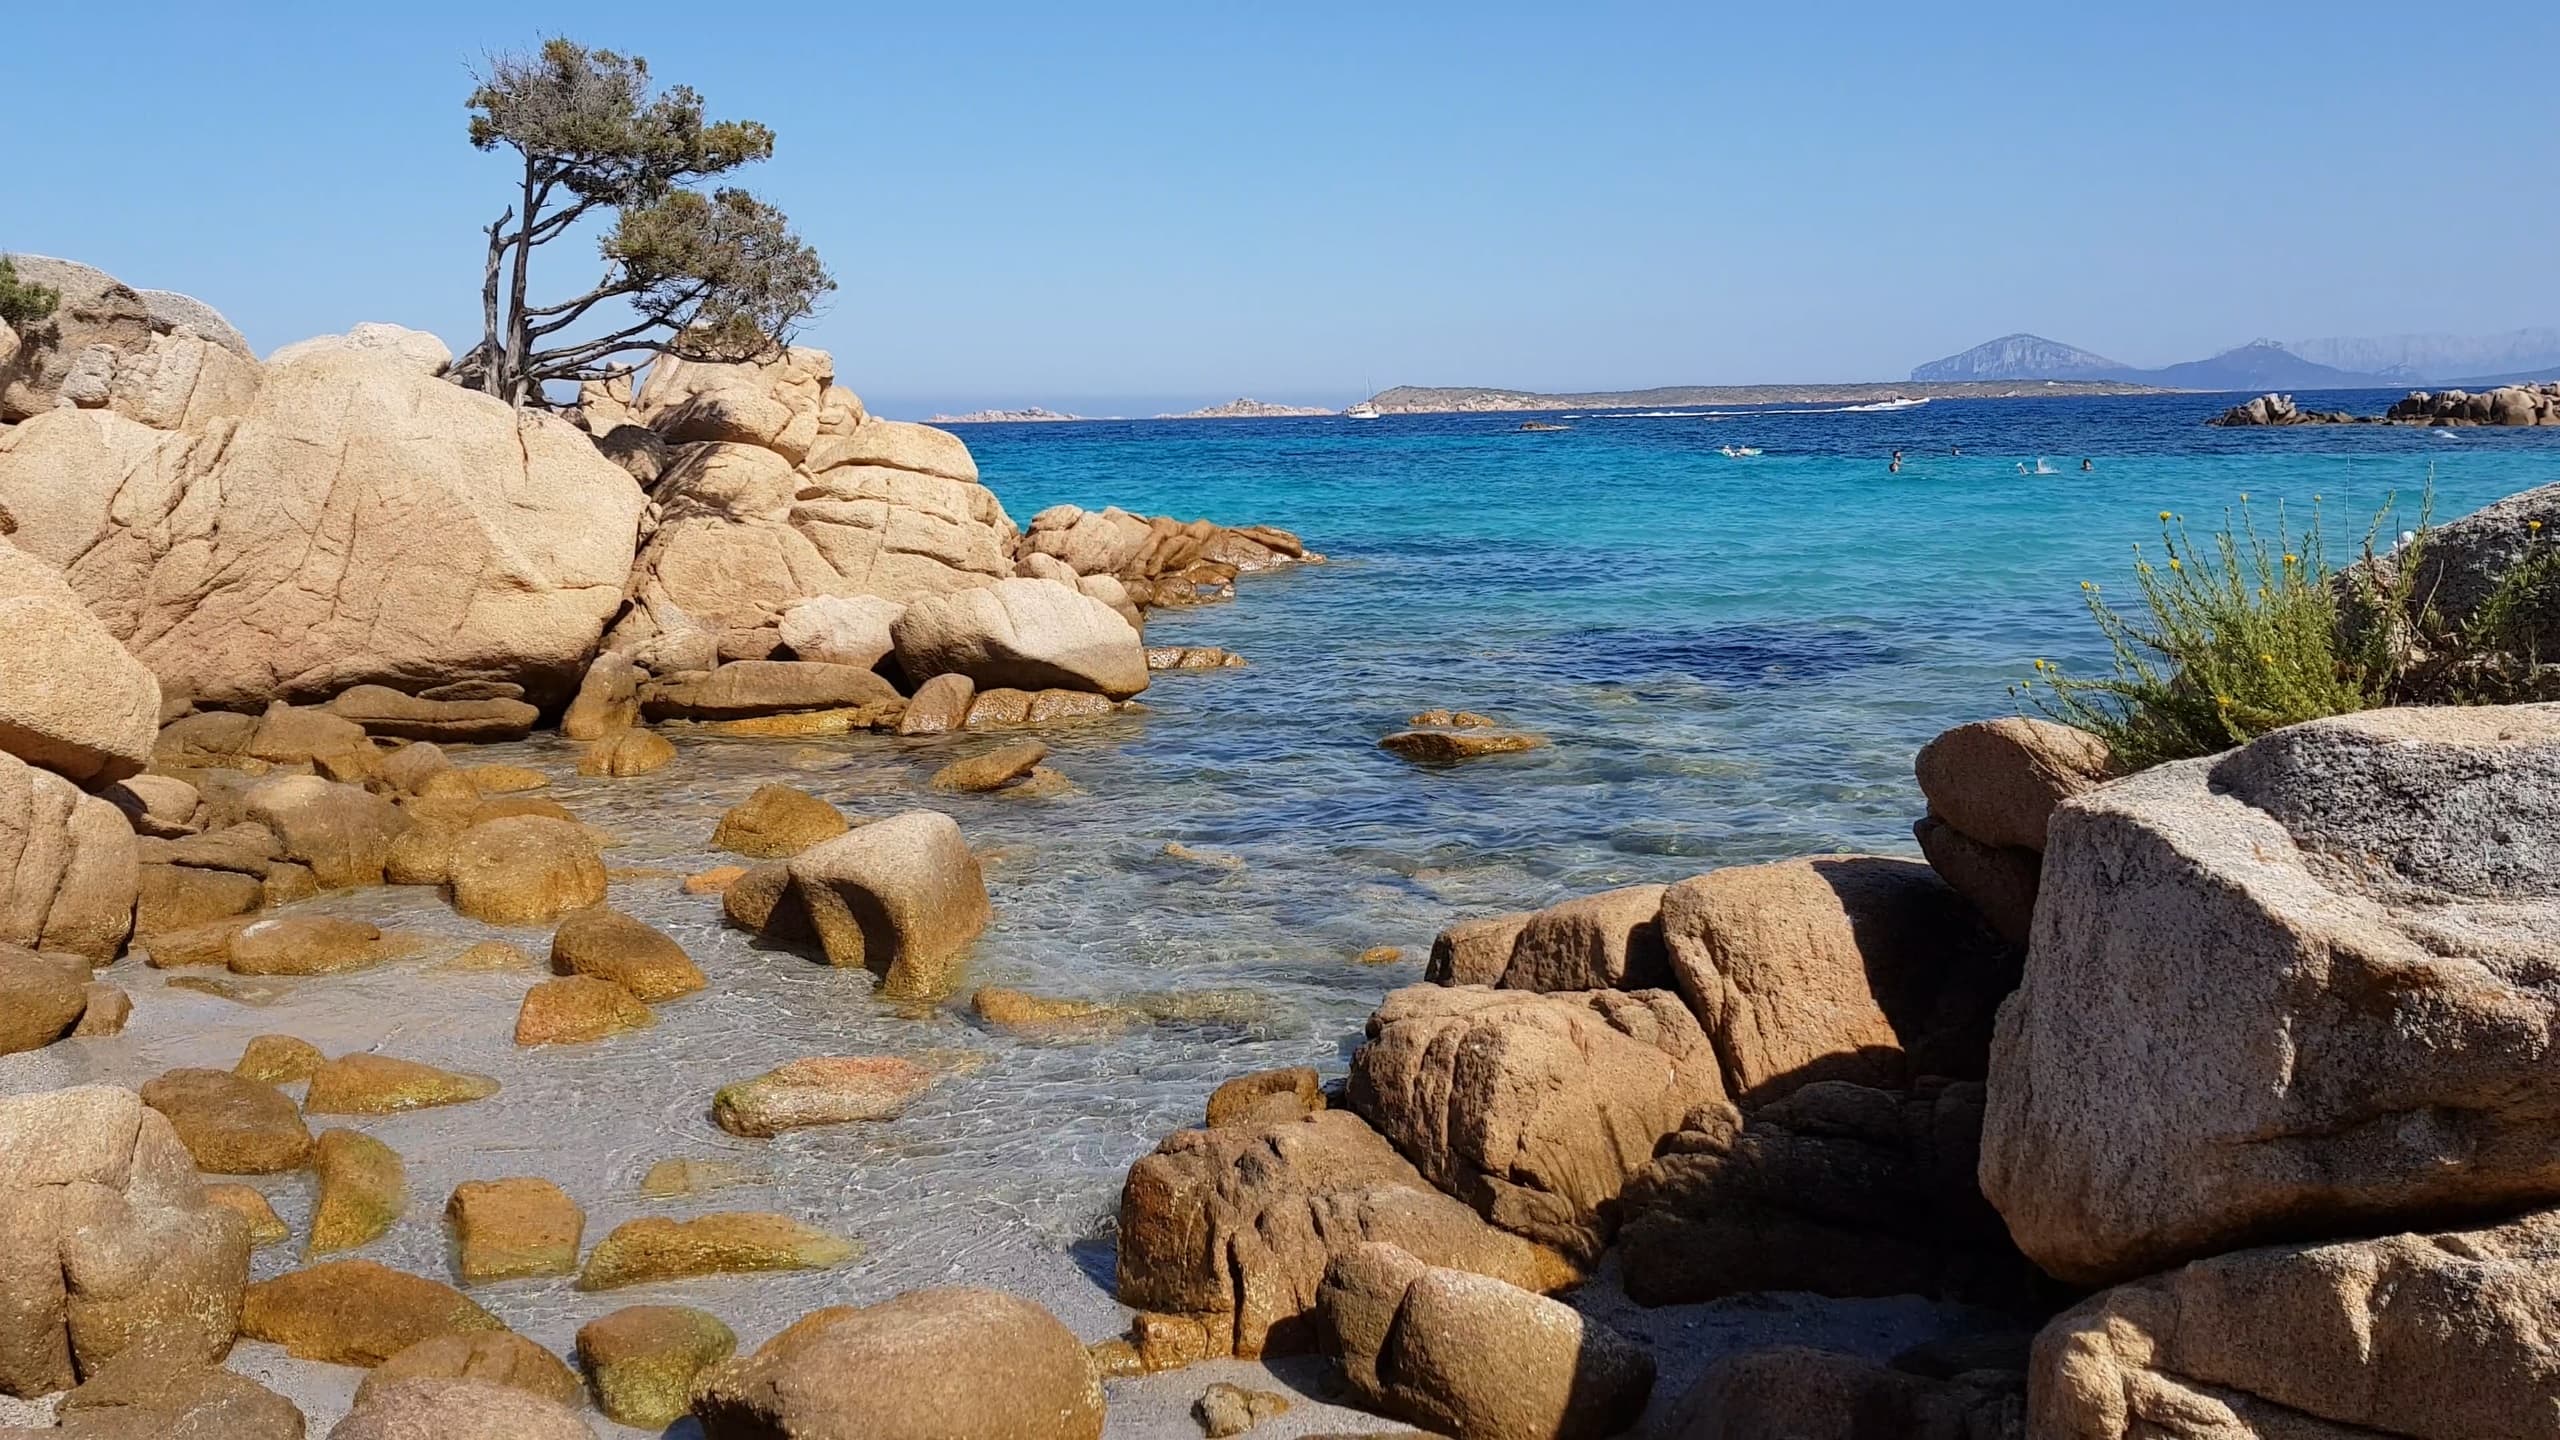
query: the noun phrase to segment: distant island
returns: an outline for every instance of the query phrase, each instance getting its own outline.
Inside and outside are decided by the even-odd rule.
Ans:
[[[1258,419],[1329,416],[1339,413],[1326,408],[1283,405],[1246,398],[1239,398],[1232,401],[1179,414],[1159,414],[1156,419],[1213,419],[1254,418]]]
[[[1812,404],[1885,404],[1918,399],[2145,394],[2160,387],[2116,381],[2036,381],[2032,382],[1872,383],[1660,387],[1636,391],[1548,393],[1486,388],[1397,386],[1379,393],[1369,400],[1381,413],[1430,414],[1571,410],[1607,410],[1732,405]]]
[[[2560,330],[2526,329],[2488,337],[2406,336],[2365,339],[2335,338],[2288,343],[2263,338],[2203,359],[2153,368],[2133,367],[2085,349],[2028,333],[2009,334],[1913,369],[1914,383],[1984,383],[2044,381],[2117,382],[2191,392],[2393,388],[2422,383],[2482,387],[2560,377]]]
[[[926,423],[939,425],[960,424],[1061,422],[1079,421],[1088,417],[1054,411],[1037,406],[1017,410],[985,409],[959,414],[934,414]]]

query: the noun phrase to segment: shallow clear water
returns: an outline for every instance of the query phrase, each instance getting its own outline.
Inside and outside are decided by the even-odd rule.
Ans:
[[[421,956],[363,976],[275,982],[264,1006],[175,991],[130,961],[110,973],[138,998],[128,1034],[0,1060],[0,1088],[146,1078],[176,1064],[230,1065],[249,1035],[273,1030],[497,1075],[505,1090],[483,1103],[360,1122],[408,1158],[409,1216],[365,1255],[432,1274],[450,1273],[440,1204],[461,1179],[548,1174],[588,1207],[590,1240],[638,1215],[777,1208],[865,1242],[860,1262],[822,1275],[707,1280],[582,1297],[558,1280],[474,1292],[528,1335],[565,1349],[577,1322],[621,1303],[677,1299],[721,1312],[750,1343],[809,1308],[964,1280],[1037,1294],[1090,1340],[1113,1331],[1107,1224],[1127,1163],[1197,1114],[1216,1081],[1253,1068],[1311,1062],[1337,1072],[1379,995],[1416,978],[1431,936],[1451,918],[1733,863],[1843,847],[1910,852],[1911,752],[1941,727],[2011,708],[2003,689],[2037,657],[2097,662],[2077,582],[2116,583],[2166,507],[2205,525],[2238,496],[2324,505],[2340,559],[2391,490],[2412,507],[2432,472],[2441,516],[2560,475],[2560,434],[2484,431],[2215,431],[2200,424],[2230,397],[1936,403],[1900,412],[1575,419],[1566,433],[1518,433],[1518,416],[974,427],[965,435],[1018,521],[1058,500],[1293,527],[1334,563],[1241,581],[1237,604],[1160,614],[1151,641],[1233,647],[1252,669],[1160,677],[1144,711],[1046,735],[1075,792],[1055,799],[926,796],[931,769],[990,740],[722,740],[675,729],[677,763],[631,781],[577,779],[572,746],[545,738],[468,755],[542,767],[556,799],[620,839],[613,902],[676,935],[712,977],[708,993],[662,1006],[658,1028],[588,1046],[517,1051],[509,1035],[527,975],[440,973],[432,962],[491,935],[543,954],[548,934],[461,921],[429,890],[374,890],[313,903],[430,938]],[[676,878],[729,860],[706,849],[718,813],[772,778],[804,787],[857,814],[947,808],[987,855],[996,915],[969,980],[1105,1001],[1188,995],[1193,1018],[1082,1044],[1040,1043],[979,1028],[957,1002],[899,1009],[872,1001],[870,977],[755,948]],[[927,1058],[946,1074],[900,1121],[739,1141],[708,1122],[712,1089],[806,1053],[892,1053]],[[1481,709],[1551,737],[1552,749],[1445,770],[1418,770],[1376,749],[1376,738],[1429,705]],[[641,1173],[671,1155],[741,1160],[761,1181],[690,1201],[643,1201]],[[297,1228],[310,1211],[305,1176],[258,1181]],[[1233,868],[1166,857],[1167,841],[1240,861]],[[1376,945],[1403,947],[1400,964],[1355,963]],[[278,1246],[258,1258],[262,1276],[297,1261]],[[2061,474],[2020,477],[2040,454]]]

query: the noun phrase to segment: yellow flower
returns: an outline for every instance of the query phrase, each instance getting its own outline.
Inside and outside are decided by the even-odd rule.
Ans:
[[[2037,671],[2041,672],[2050,668],[2049,660],[2039,658],[2034,661],[2034,667]]]
[[[2276,663],[2276,659],[2272,654],[2262,653],[2261,658],[2262,662],[2269,667],[2273,667]]]
[[[2226,709],[2231,707],[2235,702],[2231,696],[2224,694],[2217,696],[2217,702],[2219,706]]]
[[[2289,553],[2284,556],[2284,562],[2288,565],[2292,565],[2300,563],[2300,557],[2296,554]]]
[[[2098,588],[2094,583],[2084,580],[2080,582],[2080,587],[2086,592],[2096,592]]]
[[[2164,522],[2171,520],[2173,513],[2167,510],[2163,510],[2158,513],[2158,518]]]
[[[2174,571],[2182,571],[2182,562],[2173,556],[2169,561],[2170,568]]]
[[[2537,532],[2543,527],[2543,522],[2539,519],[2532,519],[2528,521],[2528,529],[2533,532]]]
[[[2250,497],[2247,492],[2240,492],[2238,497],[2241,502],[2245,504],[2249,501]]]

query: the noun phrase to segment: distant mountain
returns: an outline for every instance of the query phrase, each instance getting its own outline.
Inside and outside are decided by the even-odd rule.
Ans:
[[[1915,367],[1909,378],[1922,383],[1965,383],[2033,380],[2112,380],[2131,373],[2131,368],[2098,354],[2032,334],[2016,333],[1983,343],[1958,354]]]
[[[2388,387],[2407,383],[2403,377],[2353,372],[2307,360],[2273,340],[2262,339],[2205,359],[2132,373],[2163,387],[2203,391],[2354,389]]]
[[[2353,372],[2304,359],[2274,340],[2259,340],[2215,356],[2154,369],[2127,366],[2090,351],[2029,334],[2008,335],[1955,355],[1917,367],[1911,374],[1914,382],[2047,381],[2105,382],[2199,391],[2372,388],[2407,383],[2407,376]]]
[[[931,416],[926,423],[936,425],[1002,423],[1047,423],[1077,421],[1088,417],[1049,410],[1043,407],[1034,406],[1019,410],[985,409],[958,414],[938,413]]]
[[[2498,375],[2457,377],[2432,383],[2439,388],[2457,388],[2469,390],[2489,389],[2507,385],[2523,385],[2560,381],[2560,363]]]
[[[2307,360],[2353,372],[2390,376],[2413,383],[2452,384],[2478,383],[2481,377],[2560,374],[2560,328],[2535,327],[2482,336],[2461,336],[2444,334],[2322,338],[2293,342],[2287,348]]]

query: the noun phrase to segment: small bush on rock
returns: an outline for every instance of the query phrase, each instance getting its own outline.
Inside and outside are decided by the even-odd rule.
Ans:
[[[60,296],[57,290],[20,281],[12,257],[0,253],[0,323],[14,330],[23,331],[48,318],[58,306]]]

